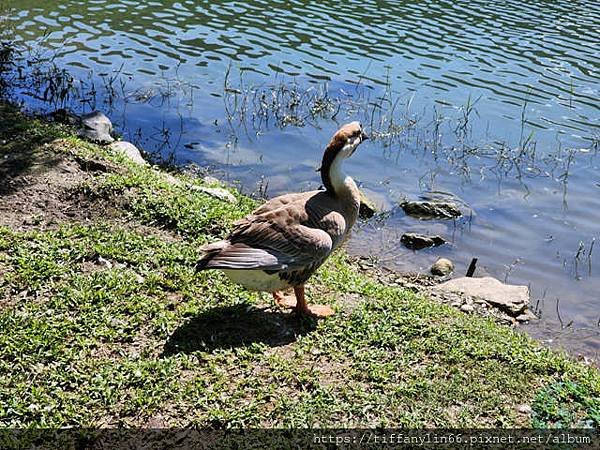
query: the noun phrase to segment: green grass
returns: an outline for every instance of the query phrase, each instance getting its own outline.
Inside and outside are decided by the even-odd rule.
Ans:
[[[411,426],[469,427],[534,425],[539,427],[600,426],[600,373],[543,347],[525,335],[482,318],[467,315],[401,289],[383,286],[354,267],[341,252],[331,258],[309,285],[309,299],[334,305],[339,314],[325,321],[302,320],[271,307],[267,297],[241,289],[218,272],[193,273],[199,245],[222,237],[234,221],[248,212],[256,203],[237,194],[237,204],[226,203],[187,188],[184,183],[197,182],[180,176],[181,184],[172,184],[164,174],[151,168],[134,166],[105,150],[69,137],[54,146],[57,152],[75,152],[79,157],[101,161],[120,169],[101,172],[77,190],[97,201],[116,204],[119,220],[105,219],[87,223],[69,222],[49,230],[17,231],[0,227],[0,427],[141,425],[206,426],[221,428],[248,426],[288,427]],[[522,403],[533,406],[531,418],[517,411]],[[35,128],[50,126],[21,119]]]
[[[65,137],[69,135],[68,131],[63,127],[56,124],[52,124],[36,119],[30,119],[24,120],[24,117],[13,107],[0,103],[0,117],[2,117],[0,124],[0,135],[4,141],[0,147],[0,155],[9,155],[18,157],[27,155],[31,149],[50,142],[57,138]]]

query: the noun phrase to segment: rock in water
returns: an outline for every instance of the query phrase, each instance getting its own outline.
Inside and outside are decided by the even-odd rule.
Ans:
[[[78,135],[93,142],[100,144],[109,144],[115,141],[111,135],[112,131],[112,124],[108,117],[101,112],[96,111],[91,113],[81,116],[80,121],[80,127],[78,130]]]
[[[110,145],[110,149],[117,153],[122,154],[135,163],[142,165],[148,165],[148,162],[143,158],[139,149],[134,145],[128,142],[124,141],[118,141]]]
[[[476,215],[475,211],[462,199],[456,195],[450,192],[441,191],[430,191],[422,193],[419,197],[419,200],[424,201],[434,202],[448,204],[452,204],[459,208],[462,216],[468,216],[475,217]]]
[[[418,250],[429,247],[443,245],[446,241],[442,237],[438,236],[429,236],[421,234],[415,233],[404,233],[401,238],[401,242],[408,248],[414,250]]]
[[[406,214],[423,220],[436,219],[451,219],[459,217],[462,215],[460,208],[455,204],[450,202],[434,201],[405,201],[400,204],[400,206]]]
[[[455,267],[453,262],[448,259],[444,258],[440,258],[432,265],[430,270],[433,275],[444,276],[448,275],[453,272]]]
[[[374,216],[378,211],[378,210],[374,203],[360,190],[360,201],[359,216],[363,219],[368,219]]]
[[[518,316],[527,311],[527,307],[529,303],[529,289],[527,286],[509,285],[503,283],[498,280],[491,277],[477,278],[463,277],[448,281],[437,286],[435,290],[460,294],[483,300],[487,303],[508,313],[514,317]]]

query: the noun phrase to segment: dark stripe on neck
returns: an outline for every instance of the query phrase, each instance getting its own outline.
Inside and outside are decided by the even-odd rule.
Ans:
[[[322,182],[328,192],[334,195],[336,194],[335,189],[332,183],[331,178],[331,167],[336,156],[338,152],[333,150],[328,147],[325,152],[323,156],[320,172],[321,172],[321,176]]]

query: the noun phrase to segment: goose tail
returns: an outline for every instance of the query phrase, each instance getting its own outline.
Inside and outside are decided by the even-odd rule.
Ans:
[[[211,268],[210,264],[213,258],[219,254],[222,250],[226,248],[229,244],[228,240],[225,240],[206,245],[200,248],[202,254],[201,258],[197,262],[195,268],[197,272]]]

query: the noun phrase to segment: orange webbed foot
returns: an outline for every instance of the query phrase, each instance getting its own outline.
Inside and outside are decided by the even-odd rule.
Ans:
[[[335,314],[335,312],[330,306],[326,305],[305,305],[305,307],[301,309],[297,309],[298,314],[302,314],[319,319],[329,317]]]
[[[278,304],[289,308],[293,308],[297,314],[311,317],[319,319],[329,317],[335,313],[331,307],[326,305],[311,305],[307,303],[304,290],[304,285],[294,286],[295,302],[292,297],[285,297],[280,293],[275,293],[273,294]]]
[[[295,297],[290,295],[284,295],[278,291],[273,293],[273,297],[276,303],[280,308],[289,309],[294,309],[297,305],[297,301]]]

